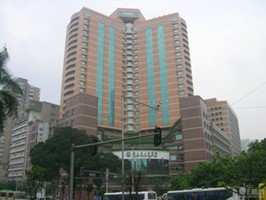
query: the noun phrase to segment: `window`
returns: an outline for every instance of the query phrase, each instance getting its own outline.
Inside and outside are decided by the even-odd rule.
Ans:
[[[175,28],[174,33],[178,33],[179,31],[180,30],[176,29]]]
[[[183,160],[183,156],[184,155],[180,154],[178,156],[177,154],[176,160],[179,161],[183,161],[184,159]]]
[[[176,23],[172,25],[174,26],[172,27],[178,27],[178,24]]]
[[[80,78],[86,79],[85,78],[87,77],[83,74],[80,74]]]
[[[180,96],[181,95],[184,95],[185,93],[183,90],[178,92]]]
[[[184,78],[183,77],[179,77],[178,80],[178,82],[183,82],[184,80]]]
[[[176,160],[176,156],[175,155],[171,155],[169,159],[170,160]]]
[[[183,75],[183,71],[178,71],[177,74],[179,75]]]
[[[80,88],[80,92],[85,92],[85,89],[84,88]]]
[[[177,51],[176,56],[180,56],[181,54],[182,53],[178,52]]]
[[[175,136],[175,140],[179,141],[183,139],[183,135],[181,134],[179,134]]]
[[[84,86],[85,85],[85,81],[80,81],[80,85]]]
[[[87,55],[82,54],[82,58],[86,59],[87,57]]]
[[[184,84],[178,84],[178,88],[184,88]]]
[[[182,69],[183,66],[181,65],[177,65],[176,68],[178,69]]]
[[[83,65],[86,65],[86,61],[81,61],[82,66]]]
[[[82,67],[81,66],[80,71],[85,72],[86,72],[86,68]]]

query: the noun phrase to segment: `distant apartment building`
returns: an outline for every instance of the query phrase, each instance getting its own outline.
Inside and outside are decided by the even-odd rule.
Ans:
[[[205,101],[207,105],[208,109],[208,116],[209,120],[223,131],[230,139],[232,150],[232,155],[236,156],[240,153],[241,149],[239,126],[237,116],[231,107],[227,102],[228,101],[219,101],[215,98],[211,98],[213,99],[206,99]]]
[[[23,110],[25,103],[29,100],[39,100],[40,98],[40,88],[34,86],[29,84],[27,79],[21,78],[17,78],[16,80],[22,90],[23,94],[18,96],[17,98],[19,102],[20,108]]]
[[[0,180],[4,180],[7,176],[7,171],[9,159],[10,145],[12,128],[13,122],[13,118],[8,118],[7,122],[6,123],[3,135],[0,136]],[[28,80],[23,78],[17,78],[16,80],[22,90],[22,95],[17,96],[17,98],[19,102],[19,112],[23,111],[25,103],[29,100],[34,100],[38,101],[40,97],[40,89],[28,83]]]
[[[16,180],[20,181],[24,179],[25,174],[25,170],[30,167],[30,159],[29,155],[30,149],[40,141],[45,141],[49,136],[59,117],[59,106],[51,103],[30,100],[25,103],[24,107],[24,111],[20,112],[18,117],[14,119],[11,136],[11,141],[9,158],[8,173],[7,178],[10,180]]]

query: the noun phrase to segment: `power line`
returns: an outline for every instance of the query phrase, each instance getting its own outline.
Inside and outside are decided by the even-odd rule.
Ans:
[[[237,100],[230,105],[232,105],[238,102],[251,94],[260,88],[264,85],[266,84],[266,82],[264,82],[264,83],[260,85],[245,95]]]
[[[234,109],[255,109],[266,108],[266,106],[249,106],[245,107],[234,107]]]

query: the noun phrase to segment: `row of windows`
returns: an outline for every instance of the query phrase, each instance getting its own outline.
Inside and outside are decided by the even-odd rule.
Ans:
[[[223,108],[220,106],[218,107],[212,107],[211,110],[219,110]]]
[[[218,112],[214,113],[211,113],[211,117],[212,116],[222,115],[222,112]]]
[[[212,121],[214,121],[217,120],[215,121],[223,120],[223,117],[219,117],[221,118],[213,118]]]

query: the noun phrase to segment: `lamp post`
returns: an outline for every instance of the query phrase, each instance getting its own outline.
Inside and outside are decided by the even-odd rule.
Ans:
[[[122,99],[121,98],[122,104],[122,109],[121,109],[122,111],[121,116],[122,117],[121,124],[122,140],[121,147],[122,145],[121,149],[122,155],[121,154],[122,162],[122,171],[121,169],[122,173],[121,171],[122,175],[122,200],[124,200],[124,175],[125,171],[124,166],[124,95],[123,93],[121,97]]]
[[[132,188],[131,186],[132,193],[134,190],[134,175],[135,173],[133,172],[136,172],[136,156],[135,156],[133,147],[135,146],[131,145],[130,144],[131,150],[131,155],[132,153],[131,161],[132,159],[131,164],[131,175],[132,173],[131,182]]]

